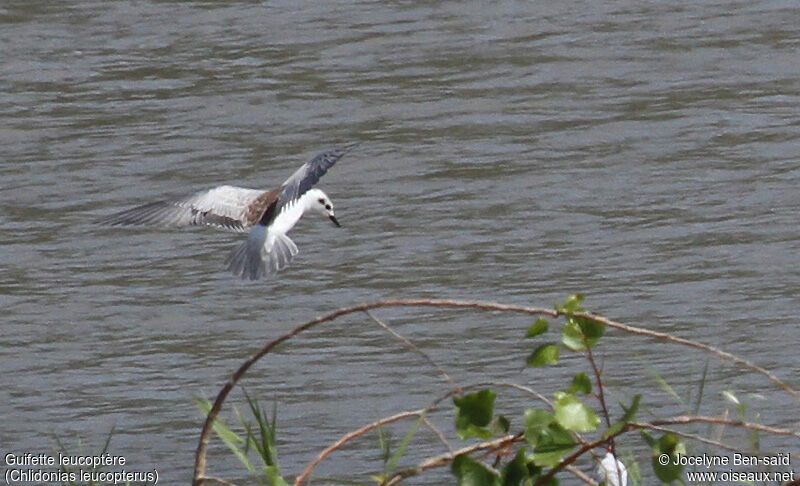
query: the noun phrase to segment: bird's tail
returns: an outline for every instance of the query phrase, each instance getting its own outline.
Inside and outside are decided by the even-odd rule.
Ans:
[[[256,280],[266,275],[276,273],[289,264],[298,251],[297,247],[289,237],[283,234],[270,234],[266,227],[262,225],[256,225],[249,234],[247,240],[234,249],[228,256],[226,260],[228,270],[243,279]]]

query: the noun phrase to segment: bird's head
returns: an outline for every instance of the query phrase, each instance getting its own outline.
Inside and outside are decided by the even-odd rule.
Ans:
[[[322,191],[318,189],[312,189],[308,191],[311,198],[311,209],[319,213],[328,217],[337,227],[341,226],[337,219],[336,219],[332,203],[327,195]]]

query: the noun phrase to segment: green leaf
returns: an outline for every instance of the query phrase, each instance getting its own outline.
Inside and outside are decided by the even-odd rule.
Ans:
[[[559,464],[564,456],[574,448],[575,443],[570,433],[554,422],[539,439],[537,446],[535,446],[532,458],[535,465],[553,467]]]
[[[458,479],[459,486],[500,486],[500,476],[494,471],[482,463],[465,454],[462,454],[455,457],[451,466],[451,470]]]
[[[592,386],[591,381],[587,374],[584,372],[580,372],[573,376],[572,384],[568,390],[569,393],[580,393],[587,394],[591,393]]]
[[[603,324],[586,318],[576,317],[568,317],[562,330],[562,342],[569,350],[578,351],[584,349],[588,346],[594,345],[604,333],[605,327]]]
[[[640,404],[642,394],[636,394],[633,398],[631,405],[628,407],[620,403],[620,404],[624,411],[624,413],[621,419],[610,426],[606,430],[603,434],[603,437],[608,437],[616,434],[624,428],[626,424],[634,420]]]
[[[268,479],[268,483],[272,486],[289,486],[285,479],[280,475],[279,468],[274,465],[264,467]]]
[[[501,479],[500,484],[503,486],[521,486],[523,481],[524,480],[530,477],[529,471],[527,465],[527,461],[525,455],[525,449],[521,448],[517,453],[514,459],[505,465],[501,472]]]
[[[526,363],[528,367],[542,367],[558,361],[560,350],[559,346],[554,343],[548,343],[539,346],[527,359]]]
[[[391,455],[391,443],[390,438],[381,426],[377,426],[376,429],[377,434],[380,448],[382,460],[385,466]]]
[[[623,416],[621,420],[628,422],[635,419],[635,416],[638,411],[640,405],[642,394],[635,394],[630,407],[620,406],[623,408],[624,412]]]
[[[530,326],[526,333],[526,338],[531,338],[542,334],[548,330],[549,326],[549,322],[544,318],[540,317]]]
[[[584,432],[595,430],[600,422],[600,420],[593,410],[580,401],[575,395],[562,392],[557,392],[554,406],[555,410],[555,419],[564,429]]]
[[[533,455],[527,455],[524,447],[518,451],[513,460],[506,464],[501,473],[501,486],[530,486],[535,483],[540,477],[543,472],[543,468],[533,463]],[[543,486],[558,486],[558,480],[554,477],[543,483]]]
[[[495,421],[495,428],[498,432],[504,434],[509,432],[510,426],[510,420],[503,415],[499,415]]]
[[[677,480],[682,476],[683,466],[677,462],[677,455],[685,455],[686,451],[685,446],[678,436],[670,433],[666,433],[656,441],[652,449],[653,454],[652,461],[652,465],[654,472],[659,479],[663,482],[669,483]],[[666,454],[670,457],[667,465],[661,464],[660,457]]]
[[[626,423],[622,421],[617,421],[607,428],[603,433],[602,438],[606,438],[617,434],[625,427]]]
[[[544,467],[536,465],[534,462],[533,454],[526,454],[525,458],[526,462],[526,466],[528,471],[528,475],[534,480],[538,478],[542,475],[544,471]],[[530,483],[526,483],[525,486],[529,486]],[[548,482],[544,484],[549,484]],[[535,481],[532,482],[535,483]]]
[[[575,445],[572,435],[560,425],[556,421],[554,416],[545,410],[528,408],[525,412],[523,421],[525,429],[525,438],[533,447],[532,459],[535,466],[556,466],[563,456],[571,450]]]
[[[462,439],[472,437],[489,438],[493,433],[486,427],[491,423],[493,415],[493,406],[496,395],[492,390],[487,389],[459,397],[459,395],[452,398],[456,407],[455,425],[458,436]]]
[[[579,351],[585,349],[586,345],[583,334],[577,322],[569,318],[565,323],[562,329],[562,342],[565,347],[573,351]]]
[[[540,409],[529,408],[524,411],[523,424],[525,428],[525,438],[530,444],[535,446],[537,439],[549,425],[555,421],[555,417],[546,410]]]
[[[580,312],[584,310],[581,305],[585,297],[581,294],[573,294],[568,296],[564,303],[560,305],[556,305],[555,307],[557,311],[563,313],[567,313]]]
[[[605,330],[605,326],[604,324],[588,318],[578,317],[573,317],[569,318],[577,321],[587,341],[590,346],[594,345],[603,335]]]
[[[655,474],[663,483],[670,483],[680,478],[682,474],[683,466],[678,463],[674,463],[672,457],[670,457],[669,464],[663,465],[659,462],[658,455],[652,458],[652,466]]]

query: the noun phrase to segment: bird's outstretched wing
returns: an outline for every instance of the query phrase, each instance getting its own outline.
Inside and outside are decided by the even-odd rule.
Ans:
[[[331,167],[342,157],[351,150],[357,147],[361,143],[357,142],[343,147],[320,153],[302,166],[287,179],[282,186],[282,191],[279,201],[280,206],[284,206],[296,200],[316,184],[319,180],[327,171]]]
[[[228,185],[223,185],[211,189],[174,197],[164,200],[136,207],[101,218],[95,223],[114,226],[145,225],[180,227],[196,225],[204,225],[235,232],[244,232],[256,224],[266,209],[276,201],[281,193],[282,189],[267,191],[242,188]]]

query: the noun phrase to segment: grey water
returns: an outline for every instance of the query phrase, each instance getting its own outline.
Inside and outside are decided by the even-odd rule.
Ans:
[[[158,470],[162,484],[188,483],[202,419],[193,397],[213,398],[232,370],[270,339],[307,320],[339,307],[389,297],[477,299],[547,307],[575,292],[587,294],[585,307],[619,321],[708,343],[752,361],[798,388],[800,208],[800,62],[800,8],[792,1],[617,2],[372,2],[34,1],[0,3],[0,451],[52,452],[57,437],[68,446],[97,452],[113,426],[110,452],[126,457],[130,470]],[[323,448],[346,432],[382,416],[426,405],[449,387],[431,367],[362,314],[352,314],[299,336],[256,364],[241,384],[267,407],[277,402],[280,462],[286,475],[295,475]],[[332,197],[342,229],[309,214],[292,233],[301,253],[278,278],[242,283],[224,271],[224,257],[243,237],[204,229],[98,228],[91,220],[124,208],[224,183],[269,190],[316,153],[353,140],[363,144],[336,165],[318,184]],[[798,429],[797,403],[763,378],[694,350],[610,331],[597,349],[614,404],[644,393],[642,418],[680,414],[687,408],[661,388],[648,369],[663,377],[692,409],[708,359],[701,414],[736,413],[720,392],[730,390],[749,404],[751,420]],[[464,384],[485,380],[516,381],[551,396],[588,364],[577,355],[565,355],[553,369],[524,369],[525,357],[536,344],[521,338],[532,319],[517,315],[427,308],[374,311]],[[381,467],[374,433],[329,457],[317,474],[370,482],[369,475]],[[208,473],[247,485],[249,474],[215,438]],[[500,389],[499,405],[517,426],[530,397]],[[445,450],[424,430],[405,464]],[[764,450],[797,451],[797,440],[761,437]],[[238,388],[222,415],[231,424],[244,399]],[[622,445],[649,464],[638,438]],[[451,431],[449,404],[434,419]],[[398,439],[411,424],[407,422],[391,429]]]

